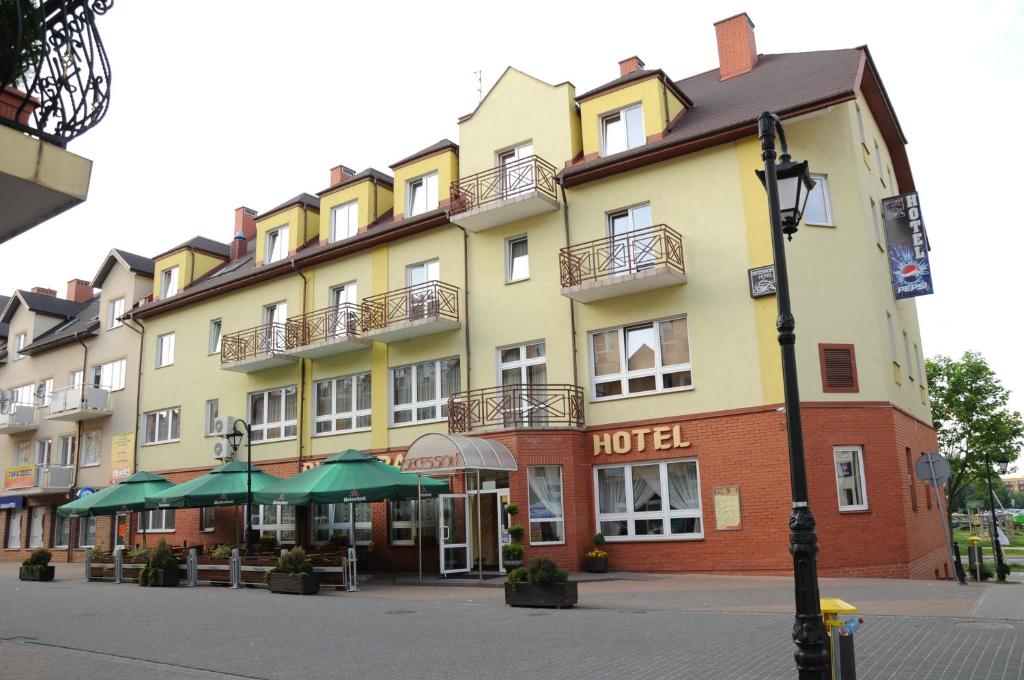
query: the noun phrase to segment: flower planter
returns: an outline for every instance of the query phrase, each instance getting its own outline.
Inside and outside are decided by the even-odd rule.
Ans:
[[[19,579],[23,581],[53,581],[55,574],[55,568],[52,564],[40,569],[32,569],[25,567],[21,567],[19,571]]]
[[[177,568],[173,569],[153,569],[153,581],[151,584],[152,587],[176,587],[180,581],[180,571]]]
[[[5,86],[0,91],[0,117],[10,120],[14,120],[23,101],[26,95],[21,91],[10,86]],[[27,125],[32,114],[39,104],[39,101],[33,97],[29,97],[28,101],[18,117],[16,122]]]
[[[607,557],[585,557],[584,564],[584,570],[589,573],[606,573],[608,568]]]
[[[319,577],[317,573],[299,574],[270,573],[267,580],[270,592],[279,593],[309,595],[317,594],[319,590]]]
[[[563,583],[539,585],[527,583],[505,584],[505,600],[507,605],[514,607],[527,607],[570,608],[578,602],[578,592],[577,583],[573,581]]]

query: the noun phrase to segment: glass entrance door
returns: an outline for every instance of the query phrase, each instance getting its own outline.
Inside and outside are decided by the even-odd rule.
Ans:
[[[508,516],[506,512],[506,507],[510,501],[510,493],[509,489],[500,489],[495,493],[497,516],[498,554],[499,572],[506,573],[503,554],[503,546],[511,542],[511,540],[508,529]]]
[[[21,510],[12,509],[8,511],[8,521],[7,540],[6,549],[17,549],[21,548],[21,534],[22,514]]]
[[[654,256],[652,251],[653,245],[651,208],[648,203],[609,215],[609,231],[613,240],[609,257],[610,269],[617,274],[628,274],[651,266]]]
[[[470,571],[470,551],[469,534],[467,528],[469,524],[469,506],[467,494],[441,494],[439,498],[440,509],[439,522],[440,571],[442,575],[458,573],[466,573]]]
[[[128,524],[128,514],[120,514],[116,516],[115,523],[115,550],[124,548],[126,544]]]
[[[45,508],[41,507],[32,507],[30,513],[30,527],[29,548],[39,548],[43,547],[43,520],[45,512]]]

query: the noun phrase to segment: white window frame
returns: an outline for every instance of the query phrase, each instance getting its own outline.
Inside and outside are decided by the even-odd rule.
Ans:
[[[219,417],[219,399],[207,399],[204,405],[204,436],[208,437],[212,436],[216,436],[214,429],[215,420]]]
[[[40,407],[44,407],[49,406],[52,396],[54,386],[54,382],[53,378],[47,378],[39,382],[36,391],[36,395],[38,395],[41,390],[42,396],[36,396],[36,401]],[[42,386],[42,390],[38,389]]]
[[[65,548],[69,547],[70,537],[71,517],[62,517],[58,514],[54,512],[53,545],[54,548]],[[66,539],[59,529],[62,524],[66,531]]]
[[[87,549],[95,547],[95,543],[97,524],[95,516],[89,516],[80,518],[78,527],[77,548],[82,549]],[[91,526],[92,542],[86,542],[86,538],[89,533],[89,526]]]
[[[295,385],[286,386],[247,393],[246,402],[247,419],[251,426],[253,444],[268,442],[292,440],[296,439],[299,410],[297,389]],[[281,406],[281,419],[273,421],[267,420],[269,396],[273,392],[280,392]],[[252,398],[258,395],[262,396],[264,419],[264,423],[254,423],[252,415]],[[286,418],[288,391],[294,394],[296,417],[291,419]],[[276,427],[281,429],[281,436],[269,439],[265,435],[267,430]],[[292,428],[292,434],[285,434],[288,428]]]
[[[542,517],[534,518],[531,511],[532,503],[528,503],[528,521],[527,534],[530,538],[529,545],[561,545],[566,543],[565,513],[564,478],[563,465],[552,464],[554,465],[533,465],[527,467],[527,495],[529,500],[530,488],[529,476],[531,471],[537,468],[557,468],[559,473],[559,500],[561,507],[561,515],[556,518],[546,518]],[[534,541],[532,538],[532,524],[550,523],[561,524],[561,533],[562,539],[557,541]]]
[[[152,509],[136,513],[136,524],[138,531],[142,531],[144,525],[146,533],[172,533],[176,530],[175,523],[176,522],[175,511],[173,508],[165,508],[161,509]]]
[[[69,372],[67,386],[71,388],[81,387],[84,381],[84,371],[80,369]]]
[[[200,532],[205,533],[213,532],[216,528],[215,523],[216,514],[215,516],[216,507],[212,506],[208,506],[206,507],[200,508],[200,515],[199,522]]]
[[[177,294],[179,283],[179,266],[175,265],[161,271],[160,299],[165,299]]]
[[[112,392],[121,390],[125,388],[126,368],[126,359],[120,359],[98,365],[92,367],[92,384]],[[109,375],[107,376],[109,384],[103,384],[105,368]]]
[[[863,447],[859,445],[842,445],[833,447],[833,465],[836,482],[838,507],[840,512],[855,512],[869,510],[869,505],[866,481],[866,472],[864,462]],[[843,490],[840,483],[838,455],[844,452],[853,453],[859,466],[862,503],[856,504],[844,505]]]
[[[703,540],[705,531],[705,519],[703,515],[703,506],[699,460],[695,458],[679,458],[663,460],[650,460],[593,466],[594,503],[596,526],[599,533],[601,522],[627,521],[627,534],[623,536],[605,535],[607,542],[676,541]],[[674,510],[667,509],[670,503],[667,466],[673,463],[692,463],[696,468],[698,509]],[[632,476],[632,467],[655,465],[659,466],[660,483],[664,510],[649,512],[634,511]],[[599,469],[624,468],[624,476],[626,513],[600,513],[600,504]],[[698,518],[701,531],[690,534],[635,535],[635,520],[654,520],[661,519],[666,532],[671,531],[671,522],[672,518]]]
[[[879,181],[884,185],[883,169],[882,160],[880,149],[877,139],[873,140],[874,145],[874,149],[876,157],[876,164]]]
[[[335,242],[355,236],[358,232],[359,221],[358,216],[358,198],[333,207],[330,212],[330,242]],[[343,232],[339,232],[338,225],[339,218],[344,216],[345,220],[345,227]]]
[[[56,458],[54,459],[51,454],[50,467],[72,467],[75,465],[78,446],[77,435],[62,435],[57,438]]]
[[[294,520],[290,523],[284,523],[282,520],[283,508],[286,506],[262,504],[255,504],[254,507],[258,508],[258,516],[259,522],[253,520],[252,527],[261,536],[270,534],[274,536],[279,545],[292,545],[296,543],[297,534],[296,529],[297,524]],[[265,509],[274,511],[274,521],[270,523],[264,522],[265,517],[264,513]],[[282,541],[282,532],[290,531],[293,536],[292,540]],[[295,506],[287,506],[292,508],[293,518],[295,517]]]
[[[369,508],[370,521],[360,520],[357,512],[356,523],[356,545],[369,545],[372,541],[372,507],[366,503],[314,504],[320,507],[327,507],[328,521],[325,525],[320,525],[319,528],[326,528],[328,532],[328,540],[316,540],[316,531],[318,527],[316,523],[317,509],[311,506],[310,511],[310,541],[315,544],[326,544],[333,533],[344,533],[348,536],[351,526],[350,519],[340,519],[341,513],[336,512],[339,507],[349,507],[353,511],[357,508],[365,507]],[[362,533],[370,537],[366,539],[359,539],[358,536]]]
[[[927,384],[927,378],[920,347],[918,343],[914,343],[914,350],[918,368],[918,374],[920,378],[920,384],[923,386]]]
[[[143,432],[144,446],[172,443],[180,441],[180,430],[181,426],[180,415],[180,405],[147,412],[143,416],[142,428]],[[151,415],[154,419],[154,439],[150,439],[150,430],[149,423]],[[166,422],[166,438],[161,438],[161,422]],[[178,428],[177,436],[172,436],[176,420]]]
[[[36,403],[35,392],[35,387],[31,384],[26,384],[12,389],[9,391],[12,395],[12,401],[18,404],[28,405],[32,405]]]
[[[815,186],[812,191],[820,185],[823,194],[826,218],[825,222],[812,222],[808,220],[806,214],[803,217],[804,223],[810,226],[816,226],[835,227],[835,222],[833,210],[831,203],[831,194],[827,175],[823,174],[811,174],[811,178],[815,181]]]
[[[914,371],[914,359],[911,354],[909,336],[907,332],[903,330],[903,341],[906,360],[907,373],[909,380],[913,381],[915,380]]]
[[[273,229],[267,230],[264,236],[264,263],[268,264],[286,259],[289,251],[290,224],[285,224]]]
[[[438,500],[434,498],[422,498],[424,505],[422,516],[422,523],[418,524],[419,514],[416,505],[419,501],[415,500],[393,501],[388,502],[388,540],[390,546],[411,546],[416,545],[418,537],[421,533],[425,536],[436,536],[437,526],[437,510]],[[413,516],[418,519],[408,520],[395,520],[395,507],[400,503],[412,504]],[[412,539],[395,539],[395,530],[411,530]]]
[[[688,315],[678,316],[631,324],[614,328],[596,330],[588,333],[588,343],[590,374],[590,396],[592,401],[608,401],[666,393],[695,390],[692,365],[692,345],[690,341]],[[660,323],[679,320],[686,321],[687,340],[690,351],[690,362],[666,366],[662,364],[662,356]],[[627,331],[649,325],[653,326],[655,337],[655,367],[647,369],[627,370]],[[616,374],[596,375],[596,363],[594,359],[594,337],[608,332],[617,332],[619,337],[618,342],[620,372]],[[662,375],[690,371],[690,385],[667,388],[663,387]],[[630,379],[646,377],[651,375],[655,376],[655,389],[641,392],[629,393],[628,386]],[[597,397],[597,383],[611,382],[617,379],[621,382],[621,394]]]
[[[20,360],[25,356],[20,353],[24,346],[25,348],[27,335],[26,333],[20,333],[15,336],[13,347],[12,358],[14,360]]]
[[[94,429],[92,430],[84,430],[82,444],[80,448],[79,465],[82,468],[99,466],[102,462],[102,429]],[[94,460],[89,457],[87,452],[93,450],[97,453]],[[95,449],[91,445],[95,443]]]
[[[884,241],[878,207],[874,199],[871,197],[870,202],[874,233],[876,244],[883,253],[884,251]]]
[[[123,322],[119,318],[124,314],[125,304],[125,297],[121,297],[111,301],[108,306],[108,329],[113,329],[122,326]]]
[[[895,329],[893,318],[890,312],[886,311],[886,316],[887,328],[890,351],[891,362],[895,365],[899,366],[900,364],[897,345]]]
[[[174,364],[175,333],[171,332],[157,336],[156,357],[156,368],[166,367]]]
[[[862,111],[858,104],[855,101],[855,109],[859,135],[859,140],[866,151],[867,148],[865,131]]]
[[[208,348],[208,355],[220,354],[223,332],[223,323],[221,318],[211,319],[209,323]]]
[[[31,440],[24,440],[16,443],[14,447],[13,462],[13,466],[20,466],[33,464],[33,449]]]
[[[368,431],[372,429],[372,383],[370,371],[357,374],[342,376],[315,381],[312,394],[313,404],[313,436],[327,436],[345,433]],[[336,411],[337,403],[337,393],[339,381],[350,379],[351,401],[352,409],[348,411]],[[318,392],[321,383],[330,383],[330,394],[331,412],[326,414],[318,414]],[[370,383],[370,403],[363,409],[357,408],[358,388],[358,380],[364,378]],[[348,428],[337,429],[337,418],[351,418],[352,427]],[[329,423],[330,429],[319,431],[317,426],[321,423]],[[356,424],[359,418],[367,418],[365,425],[360,426]]]
[[[505,272],[505,283],[513,283],[530,279],[529,240],[527,234],[521,234],[516,236],[510,237],[505,240],[505,259],[506,263]],[[525,274],[518,276],[514,276],[514,267],[513,246],[521,242],[526,242],[527,252],[525,256]]]
[[[599,122],[600,144],[600,155],[603,157],[623,152],[646,144],[646,130],[642,102],[637,102],[600,115]],[[617,118],[623,126],[623,148],[612,151],[608,151],[608,142],[607,127],[612,120]],[[629,126],[626,118],[635,110],[639,110],[641,129],[641,138],[631,145],[629,138]]]
[[[438,208],[439,202],[438,171],[432,171],[411,179],[406,182],[406,199],[405,213],[406,217],[411,217],[417,215],[424,214]],[[414,212],[415,206],[414,201],[416,185],[421,185],[425,195],[424,204],[424,208],[418,212]],[[431,197],[431,190],[433,190],[433,194]]]
[[[461,391],[461,357],[453,356],[443,358],[418,362],[413,364],[391,367],[388,372],[389,427],[402,427],[425,423],[439,422],[447,419],[447,404],[449,395],[442,395],[441,362],[446,361],[458,361],[458,369],[459,383],[454,391]],[[411,386],[411,402],[395,404],[394,383],[394,375],[396,371],[402,369],[412,369]],[[418,392],[418,379],[419,367],[428,364],[433,364],[435,372],[435,393],[432,398],[420,399]],[[419,419],[417,415],[418,409],[435,405],[437,416],[433,418]],[[395,422],[395,411],[407,411],[411,413],[412,419],[408,421]]]

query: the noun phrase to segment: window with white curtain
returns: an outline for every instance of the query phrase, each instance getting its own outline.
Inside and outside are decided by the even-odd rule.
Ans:
[[[545,466],[530,466],[527,470],[529,499],[529,532],[531,545],[541,544],[564,543],[565,539],[563,502],[562,467],[558,465],[549,465]]]
[[[251,437],[253,442],[295,438],[297,430],[296,387],[291,386],[260,392],[250,393],[248,399],[249,421],[251,425]]]
[[[869,507],[867,503],[862,446],[836,446],[834,450],[839,507],[839,511],[848,511],[865,510]]]
[[[330,218],[331,222],[330,227],[330,241],[334,242],[355,236],[358,231],[358,201],[354,200],[331,209]]]
[[[96,516],[84,517],[79,519],[79,525],[78,548],[91,548],[95,546],[96,530]]]
[[[83,435],[83,439],[81,457],[81,467],[95,466],[101,464],[101,446],[102,430],[86,430]]]
[[[689,346],[687,319],[683,317],[634,325],[590,334],[592,397],[596,400],[692,388],[692,369]]]
[[[175,528],[175,513],[174,509],[154,509],[143,512],[137,513],[136,518],[138,531],[157,532],[172,532]]]
[[[641,540],[663,540],[703,538],[703,530],[698,465],[695,460],[645,462],[623,465],[600,466],[595,469],[595,492],[598,530],[610,541]]]
[[[93,386],[100,387],[112,391],[124,389],[125,385],[126,359],[121,359],[93,367],[92,372],[92,382]]]
[[[603,116],[601,120],[602,146],[601,156],[607,156],[643,145],[646,141],[643,117],[642,105],[638,104]]]
[[[67,435],[59,437],[58,442],[57,455],[55,459],[51,460],[51,465],[63,467],[69,467],[74,465],[77,446],[77,437],[74,435]]]
[[[351,508],[355,506],[356,545],[366,545],[370,543],[372,534],[372,506],[367,503],[340,503],[325,505],[311,505],[313,542],[318,543],[327,543],[335,533],[348,538],[350,534],[351,524]]]
[[[219,415],[219,399],[210,399],[205,402],[204,425],[204,436],[212,436],[216,435],[215,426],[216,421]]]
[[[395,368],[391,368],[391,425],[400,425],[434,421],[447,418],[447,402],[450,395],[460,390],[460,358],[448,358]]]
[[[410,217],[436,209],[439,203],[438,198],[438,174],[434,172],[412,180],[407,183],[407,198],[406,215]]]
[[[530,276],[529,264],[528,241],[527,236],[521,236],[512,238],[506,240],[506,282],[509,283],[528,279]]]
[[[316,434],[329,434],[371,428],[371,383],[370,372],[356,375],[317,381],[314,386],[315,402],[314,424]]]
[[[254,530],[258,531],[260,536],[273,536],[278,544],[288,544],[295,543],[295,506],[287,505],[253,505],[253,511],[252,526]]]
[[[144,435],[144,443],[151,444],[178,441],[180,437],[180,406],[146,413],[144,417],[145,428]]]
[[[269,264],[286,258],[288,254],[289,226],[283,226],[276,229],[267,231],[265,235],[265,243],[264,262]]]
[[[23,441],[17,443],[15,446],[13,464],[15,466],[22,466],[31,464],[31,452],[32,446],[30,441]]]
[[[174,363],[175,340],[175,334],[174,332],[162,335],[157,337],[156,363],[156,367],[162,367],[170,365]]]

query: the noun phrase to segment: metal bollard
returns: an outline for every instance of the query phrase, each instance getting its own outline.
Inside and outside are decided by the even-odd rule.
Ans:
[[[91,551],[87,550],[85,552],[85,582],[88,583],[91,579],[92,558]]]
[[[118,584],[123,583],[123,565],[122,550],[114,550],[114,582]]]
[[[347,550],[348,554],[347,565],[348,565],[347,582],[346,591],[351,592],[359,592],[357,566],[356,549],[350,546]]]
[[[233,548],[229,562],[229,572],[231,584],[231,588],[236,589],[241,588],[241,573],[240,554],[238,548]]]
[[[198,574],[197,553],[195,548],[190,548],[187,556],[186,569],[188,586],[194,587],[198,585]]]
[[[853,644],[853,636],[840,634],[845,622],[839,618],[839,614],[853,614],[857,612],[856,607],[838,598],[820,598],[820,607],[828,636],[828,645],[832,680],[856,680],[855,662]]]

